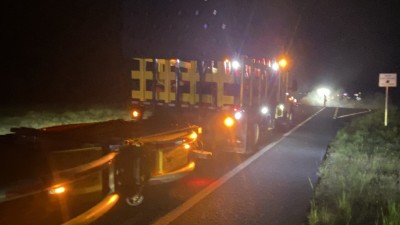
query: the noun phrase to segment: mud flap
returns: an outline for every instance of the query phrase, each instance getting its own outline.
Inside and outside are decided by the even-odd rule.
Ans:
[[[260,135],[260,131],[259,124],[255,121],[250,121],[252,120],[248,121],[246,129],[246,137],[245,154],[249,154],[255,151],[256,151],[256,147],[259,140]]]
[[[124,146],[120,149],[120,153],[118,157],[116,175],[116,189],[119,194],[121,194],[121,199],[124,199],[127,204],[132,206],[136,206],[140,204],[143,200],[143,190],[146,183],[149,178],[150,170],[146,166],[146,157],[143,150],[143,147],[138,145],[138,146],[131,145],[129,146]]]

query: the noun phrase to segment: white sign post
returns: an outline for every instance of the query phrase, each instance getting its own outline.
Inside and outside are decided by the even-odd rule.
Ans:
[[[380,73],[379,76],[379,87],[385,87],[386,89],[385,106],[384,125],[385,126],[387,126],[388,116],[388,97],[389,87],[397,87],[397,74],[395,73]]]

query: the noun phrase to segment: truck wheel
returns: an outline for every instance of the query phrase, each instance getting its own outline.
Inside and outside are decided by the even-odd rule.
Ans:
[[[275,119],[271,117],[269,119],[268,126],[268,130],[272,130],[275,129]]]
[[[142,194],[138,193],[132,196],[128,197],[125,198],[125,202],[130,206],[136,206],[140,205],[143,201],[144,200],[144,196]]]
[[[251,153],[256,150],[256,144],[258,143],[259,139],[260,132],[258,123],[254,122],[249,122],[247,129],[246,146],[246,153]]]

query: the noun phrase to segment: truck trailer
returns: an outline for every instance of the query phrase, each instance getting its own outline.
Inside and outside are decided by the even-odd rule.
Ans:
[[[258,60],[243,56],[239,56],[217,61],[184,60],[178,59],[133,58],[131,63],[132,95],[132,118],[136,120],[151,119],[152,116],[160,116],[167,120],[176,120],[183,121],[189,124],[197,124],[203,128],[202,137],[204,148],[216,154],[222,151],[230,151],[245,154],[253,152],[256,148],[258,142],[268,131],[280,127],[287,127],[291,123],[294,104],[294,100],[289,93],[289,78],[287,74],[272,69],[273,62],[264,59]]]

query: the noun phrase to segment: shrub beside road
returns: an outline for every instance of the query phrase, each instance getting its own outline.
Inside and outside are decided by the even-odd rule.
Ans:
[[[315,188],[308,219],[309,225],[342,225],[346,224],[357,225],[400,225],[400,111],[393,106],[389,112],[389,123],[386,128],[383,124],[383,111],[375,111],[354,120],[339,132],[327,151],[326,159],[320,168],[320,181]]]

